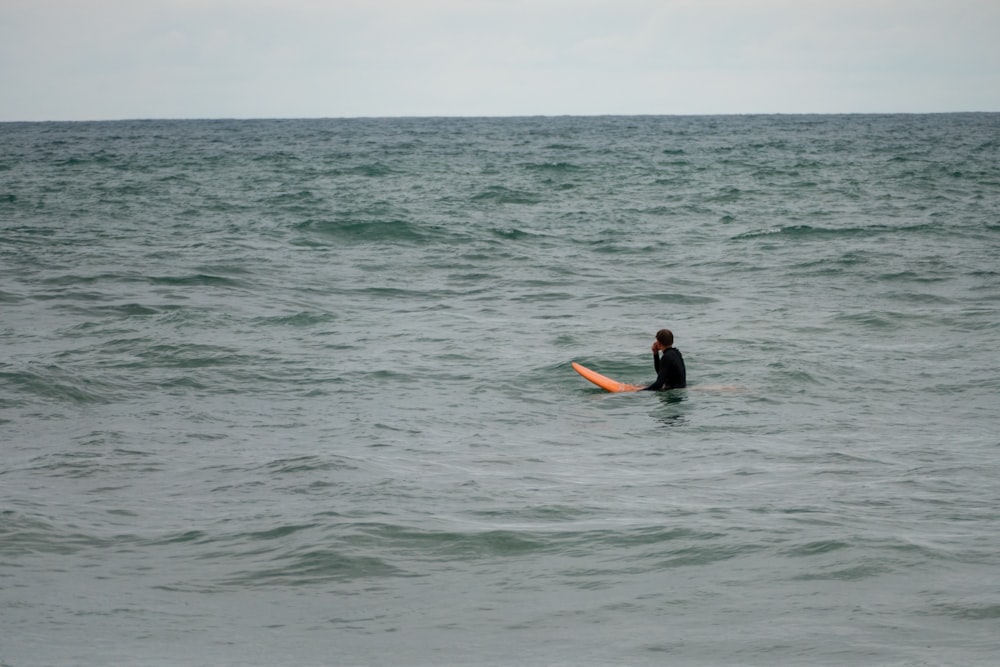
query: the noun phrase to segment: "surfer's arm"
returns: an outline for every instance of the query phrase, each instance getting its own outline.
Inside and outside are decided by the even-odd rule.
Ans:
[[[640,390],[646,391],[655,391],[663,388],[664,384],[664,378],[661,377],[660,370],[660,358],[658,352],[659,347],[658,343],[654,343],[652,350],[652,354],[654,363],[654,367],[657,374],[656,380],[650,385]]]
[[[663,389],[666,385],[666,373],[660,373],[660,366],[658,358],[656,363],[657,371],[657,379],[651,384],[641,390],[646,391],[657,391]]]

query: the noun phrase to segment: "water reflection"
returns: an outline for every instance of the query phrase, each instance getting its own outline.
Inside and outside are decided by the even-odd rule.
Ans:
[[[686,401],[687,397],[686,391],[682,389],[675,389],[666,391],[658,392],[659,406],[653,416],[664,426],[679,426],[686,422],[686,415],[681,406]]]

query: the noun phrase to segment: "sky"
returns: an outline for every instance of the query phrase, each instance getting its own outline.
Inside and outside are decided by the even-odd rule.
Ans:
[[[0,0],[0,121],[99,120],[146,118],[264,118],[654,114],[860,113],[1000,111],[1000,0]]]

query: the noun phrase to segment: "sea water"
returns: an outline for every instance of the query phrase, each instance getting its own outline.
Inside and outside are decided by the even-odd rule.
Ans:
[[[252,120],[0,124],[0,665],[995,665],[1000,650],[1000,114],[951,115]],[[688,390],[607,395],[571,371],[573,359],[625,382],[652,382],[652,335],[667,326],[687,359]]]

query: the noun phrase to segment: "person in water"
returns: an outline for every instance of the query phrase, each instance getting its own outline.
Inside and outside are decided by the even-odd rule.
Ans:
[[[673,347],[673,333],[667,329],[662,329],[657,332],[652,348],[652,352],[657,376],[655,381],[642,390],[656,390],[680,388],[686,387],[686,370],[683,358],[679,350]]]

